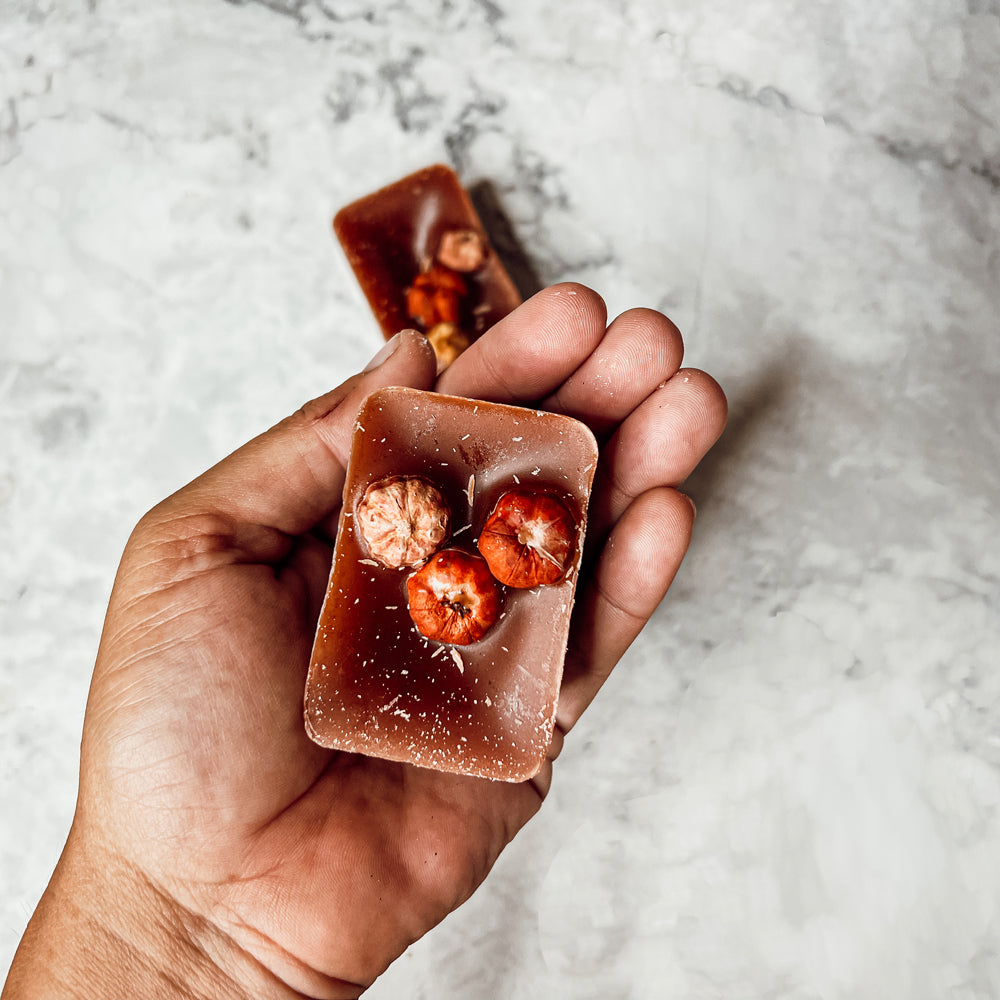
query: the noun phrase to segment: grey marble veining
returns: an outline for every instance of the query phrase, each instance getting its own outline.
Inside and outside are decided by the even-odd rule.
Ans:
[[[0,5],[0,729],[0,965],[4,970],[59,850],[74,807],[78,739],[90,670],[118,555],[140,513],[242,441],[365,364],[381,340],[331,236],[330,217],[341,204],[430,161],[451,161],[467,183],[488,182],[541,283],[572,277],[598,288],[614,313],[637,303],[665,309],[685,332],[689,363],[715,373],[731,397],[730,430],[688,485],[700,508],[694,546],[671,595],[567,744],[549,800],[475,897],[417,945],[369,992],[373,998],[715,998],[980,1000],[1000,994],[1000,544],[1000,85],[1000,9],[995,0],[899,0],[791,5],[765,0],[573,2],[257,0],[199,2],[9,0]]]

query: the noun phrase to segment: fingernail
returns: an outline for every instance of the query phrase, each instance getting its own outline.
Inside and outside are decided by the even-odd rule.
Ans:
[[[397,333],[382,347],[363,370],[363,373],[367,373],[381,366],[399,347],[401,334]]]
[[[697,508],[695,503],[693,499],[689,495],[685,493],[681,493],[689,503],[692,509],[693,513],[697,516]]]

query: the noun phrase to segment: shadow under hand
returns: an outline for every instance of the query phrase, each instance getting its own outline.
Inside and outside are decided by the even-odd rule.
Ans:
[[[792,345],[781,349],[780,356],[774,356],[759,368],[740,378],[729,378],[722,382],[729,401],[729,416],[727,426],[722,436],[683,485],[684,492],[690,494],[701,514],[704,509],[715,506],[716,500],[746,479],[746,464],[760,459],[766,441],[774,437],[783,437],[794,422],[794,397],[802,380],[803,362],[801,349]]]

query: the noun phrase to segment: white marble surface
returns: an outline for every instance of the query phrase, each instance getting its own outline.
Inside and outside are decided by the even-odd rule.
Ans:
[[[74,806],[77,746],[88,679],[117,556],[143,510],[249,436],[361,366],[381,342],[329,230],[337,206],[424,163],[449,160],[467,182],[490,179],[544,282],[573,277],[599,289],[614,312],[638,303],[666,309],[686,333],[689,362],[714,372],[732,399],[731,429],[690,486],[701,512],[694,547],[671,596],[567,745],[549,801],[473,899],[409,952],[369,993],[373,998],[697,998],[701,1000],[982,1000],[1000,995],[1000,408],[1000,6],[996,0],[864,0],[792,5],[774,0],[392,0],[88,0],[0,0],[0,725],[0,971],[4,970],[59,850]]]

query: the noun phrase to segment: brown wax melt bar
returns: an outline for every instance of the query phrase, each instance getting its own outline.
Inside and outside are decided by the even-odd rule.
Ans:
[[[595,438],[581,422],[551,413],[403,388],[377,390],[363,404],[355,429],[330,580],[317,631],[305,696],[305,721],[310,737],[324,746],[442,770],[508,781],[523,781],[539,771],[551,739],[597,455]],[[413,568],[394,569],[373,558],[356,513],[372,486],[399,477],[419,477],[436,485],[451,511],[449,534],[441,546],[476,553],[476,539],[501,496],[514,487],[556,495],[570,510],[576,526],[573,555],[561,581],[528,589],[501,586],[502,614],[483,637],[466,645],[450,645],[423,637],[409,615],[406,582]]]
[[[433,165],[411,174],[342,208],[334,218],[334,230],[386,339],[405,328],[424,328],[407,309],[406,294],[418,276],[433,266],[443,235],[466,231],[477,233],[487,251],[482,267],[462,275],[468,291],[462,298],[460,325],[471,341],[522,303],[521,296],[496,253],[489,248],[488,236],[470,198],[453,171],[445,165]]]

